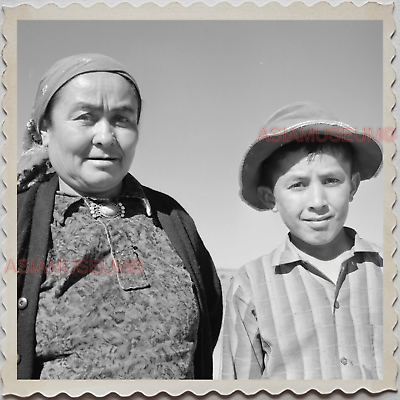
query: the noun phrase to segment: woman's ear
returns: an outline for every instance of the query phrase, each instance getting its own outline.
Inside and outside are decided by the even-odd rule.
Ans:
[[[40,134],[42,138],[42,143],[44,146],[48,146],[49,142],[49,123],[45,120],[44,119],[40,125]]]
[[[350,202],[353,201],[354,197],[354,196],[356,193],[360,184],[361,180],[359,172],[355,172],[357,173],[352,174],[351,181],[351,187],[349,200]]]
[[[275,197],[273,193],[272,189],[266,186],[259,186],[257,189],[257,193],[259,198],[266,207],[266,208],[270,210],[274,210],[276,206]]]

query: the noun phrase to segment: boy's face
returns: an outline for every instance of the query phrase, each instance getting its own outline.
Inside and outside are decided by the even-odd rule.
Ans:
[[[282,218],[292,234],[292,239],[295,245],[304,242],[309,245],[318,246],[329,244],[337,237],[343,237],[343,235],[338,236],[342,229],[348,214],[349,203],[357,190],[359,183],[359,177],[358,173],[351,175],[351,163],[341,153],[327,149],[311,158],[304,149],[286,154],[284,159],[280,160],[279,166],[274,172],[272,176],[275,186],[273,192],[276,207],[279,211]]]

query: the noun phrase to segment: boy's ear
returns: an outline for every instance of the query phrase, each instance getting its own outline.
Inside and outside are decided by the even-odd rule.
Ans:
[[[353,200],[354,196],[356,193],[360,184],[361,180],[359,172],[357,172],[353,174],[351,178],[351,187],[349,199],[350,203]]]
[[[266,207],[271,210],[276,206],[275,197],[273,193],[272,189],[266,186],[259,186],[257,189],[257,193],[259,198]]]

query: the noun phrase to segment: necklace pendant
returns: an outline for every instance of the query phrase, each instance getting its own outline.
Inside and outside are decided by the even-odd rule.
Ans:
[[[112,217],[116,215],[120,212],[118,205],[111,203],[109,204],[104,204],[99,207],[99,211],[103,216],[108,217]]]
[[[90,202],[84,198],[84,202],[89,207],[89,211],[93,218],[98,218],[102,217],[109,218],[119,217],[123,218],[125,215],[125,209],[124,205],[120,202],[116,204],[109,201],[98,204],[94,202]]]

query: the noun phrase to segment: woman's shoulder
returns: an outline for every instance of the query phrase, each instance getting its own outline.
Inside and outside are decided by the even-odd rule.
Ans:
[[[50,173],[43,175],[39,178],[30,180],[30,181],[25,182],[22,184],[17,183],[17,196],[18,198],[22,198],[28,196],[29,196],[29,192],[30,193],[36,192],[40,186],[45,185],[51,184],[51,182],[53,182],[57,181],[57,185],[58,183],[58,175],[53,172],[54,173]]]
[[[36,201],[39,189],[43,187],[40,193],[40,201],[44,197],[50,197],[54,196],[55,191],[58,185],[58,178],[54,173],[46,177],[46,179],[35,183],[33,185],[17,191],[17,213],[29,205],[33,205]]]
[[[146,196],[151,205],[151,209],[159,214],[163,214],[169,218],[178,219],[185,225],[195,228],[195,225],[193,220],[189,214],[178,201],[173,198],[167,194],[147,187],[143,187]]]
[[[124,179],[124,186],[132,188],[136,188],[136,191],[140,194],[143,189],[143,191],[145,196],[150,203],[151,206],[159,211],[160,209],[165,211],[169,209],[183,209],[181,205],[173,198],[165,193],[161,192],[149,187],[142,185],[135,177],[128,173]]]
[[[179,202],[167,194],[145,186],[143,186],[144,192],[150,204],[152,212],[155,214],[160,221],[164,229],[168,226],[174,227],[174,229],[178,226],[184,227],[184,230],[189,236],[193,234],[197,237],[198,233],[195,223],[192,218]]]
[[[154,203],[158,205],[160,205],[166,208],[183,210],[183,207],[172,197],[167,194],[153,189],[145,186],[143,186],[143,190],[144,190],[146,196],[152,205],[152,203]]]

